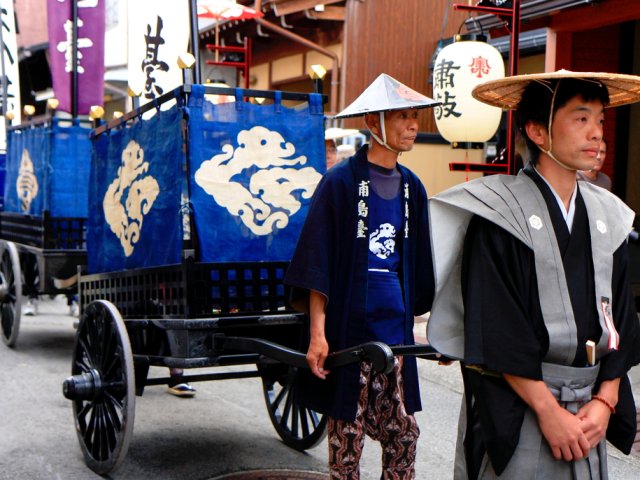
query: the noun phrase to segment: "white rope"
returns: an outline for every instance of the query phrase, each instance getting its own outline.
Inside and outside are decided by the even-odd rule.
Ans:
[[[540,150],[553,160],[559,165],[566,170],[575,171],[576,169],[569,166],[565,164],[556,158],[552,152],[553,141],[552,136],[552,129],[553,113],[557,93],[560,85],[561,79],[559,79],[552,93],[552,97],[551,102],[547,128],[548,128],[549,147],[546,151],[541,145],[537,145]],[[545,86],[550,89],[544,82],[540,82]]]
[[[386,148],[392,152],[399,155],[402,153],[399,151],[394,149],[387,144],[386,139],[386,130],[384,118],[384,111],[380,111],[379,114],[381,133],[382,131],[382,139],[371,130],[368,124],[365,123],[372,137],[382,146]]]

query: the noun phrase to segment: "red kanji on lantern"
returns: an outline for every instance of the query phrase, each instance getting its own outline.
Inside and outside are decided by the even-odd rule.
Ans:
[[[472,58],[472,62],[469,66],[472,74],[477,74],[477,78],[481,78],[485,75],[488,75],[490,73],[491,67],[489,64],[487,59],[481,56]]]

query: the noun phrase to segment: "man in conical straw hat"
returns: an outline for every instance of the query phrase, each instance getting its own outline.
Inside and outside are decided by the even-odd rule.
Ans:
[[[635,408],[626,372],[639,360],[640,332],[628,280],[627,237],[635,214],[619,199],[602,188],[576,181],[576,170],[590,170],[595,164],[603,134],[604,108],[640,101],[640,77],[617,74],[562,72],[516,76],[478,85],[472,95],[490,105],[516,110],[517,124],[526,141],[529,164],[516,176],[498,175],[459,185],[431,199],[437,291],[428,327],[428,338],[437,351],[462,361],[465,395],[459,426],[455,478],[580,479],[607,478],[606,437],[619,449],[629,454],[635,434]]]
[[[292,286],[292,302],[295,307],[310,314],[310,340],[307,357],[311,373],[301,377],[302,404],[328,415],[329,449],[329,465],[332,479],[358,479],[360,458],[365,434],[381,442],[383,449],[383,477],[391,479],[414,479],[415,449],[419,432],[413,413],[421,408],[415,358],[396,359],[394,370],[388,374],[373,372],[369,363],[327,370],[323,366],[328,353],[370,341],[379,341],[389,344],[413,344],[413,318],[430,309],[434,288],[426,191],[418,178],[398,161],[399,153],[411,150],[417,136],[419,110],[436,105],[434,101],[383,73],[348,107],[336,117],[362,116],[373,138],[371,145],[362,147],[354,156],[328,170],[317,188],[285,281]]]

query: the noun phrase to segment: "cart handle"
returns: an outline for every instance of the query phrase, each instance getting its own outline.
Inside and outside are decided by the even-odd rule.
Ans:
[[[226,350],[239,350],[257,353],[274,360],[299,368],[309,368],[305,354],[281,345],[262,339],[216,335],[214,339],[215,349]],[[385,344],[380,342],[370,342],[331,353],[325,361],[325,367],[330,368],[343,366],[368,360],[375,371],[389,373],[393,368],[393,350]]]

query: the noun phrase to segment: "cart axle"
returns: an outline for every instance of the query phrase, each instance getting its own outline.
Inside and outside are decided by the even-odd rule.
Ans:
[[[63,395],[70,400],[95,400],[104,392],[105,387],[97,370],[92,369],[87,372],[69,377],[63,382]]]

